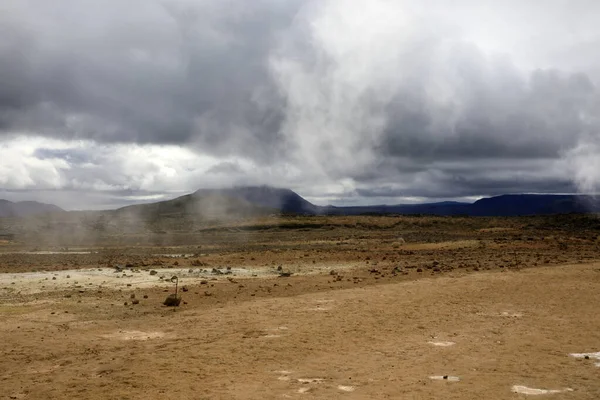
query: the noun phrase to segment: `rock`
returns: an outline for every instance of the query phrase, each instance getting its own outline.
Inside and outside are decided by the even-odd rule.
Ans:
[[[150,275],[157,275],[157,271],[153,270],[151,270],[150,273]]]
[[[422,273],[423,271],[423,269],[421,268],[417,268],[417,270],[415,270],[419,273]]]
[[[280,265],[277,267],[277,271],[282,271],[283,269],[281,265]]]
[[[133,305],[135,305],[139,304],[140,301],[137,299],[133,299],[132,302]]]
[[[181,290],[184,292],[188,292],[189,290],[187,286],[182,286]]]
[[[144,295],[143,298],[146,299],[148,298],[148,295]]]
[[[333,270],[330,270],[329,274],[333,276],[333,275],[337,275],[337,271]]]
[[[165,300],[163,303],[165,306],[172,307],[177,307],[180,305],[181,301],[181,297],[180,297],[175,294],[170,294]]]
[[[208,284],[208,281],[206,280],[201,280],[200,283],[201,284],[203,285]]]
[[[189,274],[190,272],[190,274],[194,272],[194,270],[190,268],[188,271]]]
[[[136,297],[134,293],[133,292],[130,296],[131,299],[135,299]]]
[[[293,274],[292,273],[288,271],[289,272],[280,272],[279,277],[289,277]]]

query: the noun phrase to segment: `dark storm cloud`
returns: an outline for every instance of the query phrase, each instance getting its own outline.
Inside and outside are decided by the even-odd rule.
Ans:
[[[32,156],[26,164],[4,168],[13,175],[0,179],[5,186],[34,188],[51,179],[46,186],[68,188],[89,187],[144,188],[147,192],[163,173],[173,173],[188,192],[208,184],[249,182],[289,186],[318,197],[317,190],[369,197],[452,197],[486,195],[508,192],[561,192],[574,190],[573,181],[590,189],[596,180],[593,149],[600,141],[600,56],[591,50],[600,37],[593,14],[600,10],[599,2],[551,0],[542,5],[511,0],[489,3],[461,0],[450,5],[443,1],[372,1],[230,0],[35,1],[7,0],[0,5],[0,144],[25,135],[58,139],[66,143],[29,149],[19,141],[21,153]],[[129,162],[137,153],[122,146],[182,145],[217,161],[188,175],[193,161],[161,163],[160,152],[147,152],[157,159],[148,164]],[[89,148],[68,144],[80,140],[97,143]],[[144,165],[152,180],[136,169]],[[50,174],[41,162],[56,167]],[[124,155],[112,157],[117,148]]]
[[[260,153],[276,147],[282,101],[269,82],[266,60],[276,34],[294,15],[294,2],[286,2],[285,7],[277,2],[207,2],[139,1],[123,2],[109,1],[100,3],[87,1],[31,2],[9,2],[0,20],[2,35],[0,50],[0,120],[4,131],[26,131],[63,138],[89,138],[103,142],[170,143],[193,143],[217,153],[248,151]]]

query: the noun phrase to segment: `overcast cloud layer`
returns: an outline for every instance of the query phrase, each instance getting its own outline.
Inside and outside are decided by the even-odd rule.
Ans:
[[[0,197],[13,200],[38,199],[69,208],[115,207],[133,202],[164,199],[205,187],[263,184],[292,188],[316,203],[352,204],[389,203],[465,198],[520,192],[568,193],[600,191],[600,27],[600,2],[593,0],[503,1],[381,0],[349,1],[252,0],[209,1],[141,0],[5,0],[0,3]]]

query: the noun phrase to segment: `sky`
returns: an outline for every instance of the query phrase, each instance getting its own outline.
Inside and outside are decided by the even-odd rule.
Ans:
[[[447,200],[469,200],[506,193],[595,193],[600,191],[600,2],[594,0],[396,0],[3,0],[0,4],[0,198],[16,201],[35,200],[52,203],[67,209],[100,209],[171,198],[203,188],[262,185],[290,188],[317,205],[391,204]]]

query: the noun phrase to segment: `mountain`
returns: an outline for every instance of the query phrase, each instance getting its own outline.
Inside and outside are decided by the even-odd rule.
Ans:
[[[481,199],[473,203],[445,202],[415,204],[375,205],[344,207],[314,205],[290,189],[275,188],[268,186],[248,186],[223,189],[201,189],[193,193],[170,200],[153,203],[132,205],[109,212],[119,217],[127,217],[132,224],[139,219],[149,222],[162,218],[179,218],[192,215],[204,219],[222,219],[274,214],[325,215],[398,214],[417,215],[415,214],[451,216],[455,215],[478,216],[516,216],[600,212],[600,199],[584,195],[552,195],[510,194]],[[0,217],[18,217],[65,211],[57,206],[30,201],[14,203],[6,200],[0,200]]]
[[[210,219],[218,219],[262,215],[267,215],[275,213],[316,214],[320,213],[320,208],[312,204],[291,190],[275,188],[267,186],[253,186],[251,187],[238,187],[226,189],[201,189],[193,193],[170,200],[153,203],[127,206],[117,210],[117,214],[132,218],[139,217],[147,220],[164,216],[173,218],[188,215],[192,215]]]
[[[418,214],[441,215],[449,216],[454,215],[483,216],[516,216],[562,214],[575,213],[595,213],[600,212],[600,199],[584,195],[545,195],[523,194],[508,194],[478,200],[473,203],[447,202],[404,205],[389,205],[346,207],[330,207],[326,213],[331,214],[353,215],[362,214]]]
[[[0,199],[0,217],[20,217],[39,214],[57,212],[64,212],[61,208],[54,205],[41,203],[33,201],[13,202]]]
[[[224,189],[201,189],[193,193],[171,200],[148,204],[134,205],[117,210],[118,213],[126,213],[131,216],[152,217],[192,214],[210,218],[217,218],[258,215],[277,213],[316,215],[402,214],[490,216],[513,216],[600,212],[600,201],[591,196],[579,195],[550,195],[510,194],[481,199],[473,203],[444,202],[416,204],[379,205],[344,207],[314,205],[290,189],[284,189],[265,186],[249,186]]]
[[[284,189],[265,186],[256,186],[252,187],[239,187],[228,189],[213,190],[202,189],[195,192],[194,196],[202,197],[207,195],[216,193],[227,198],[237,198],[258,207],[284,213],[309,214],[316,214],[320,212],[321,207],[312,204],[290,189]]]

